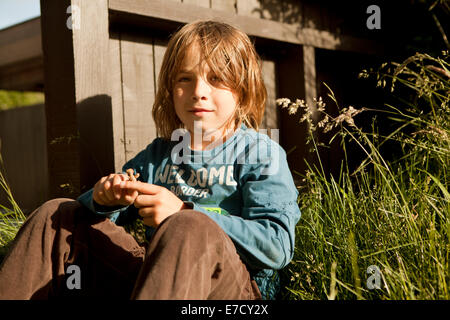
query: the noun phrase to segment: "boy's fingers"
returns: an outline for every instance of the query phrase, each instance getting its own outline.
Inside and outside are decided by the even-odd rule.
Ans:
[[[114,193],[112,189],[112,184],[110,180],[107,180],[104,185],[103,192],[104,198],[105,198],[109,201],[114,201]]]
[[[145,183],[138,181],[125,181],[121,182],[120,187],[124,189],[132,190],[136,191],[141,194],[155,194],[159,192],[161,187],[153,184]]]
[[[106,181],[108,177],[106,176],[105,176],[101,178],[99,182],[101,184],[102,184]]]
[[[138,196],[139,192],[138,194],[138,191],[131,189],[122,189],[126,194],[134,199]]]
[[[159,204],[158,199],[158,195],[142,194],[138,196],[137,196],[134,202],[134,206],[138,208],[145,207],[151,207]]]
[[[98,199],[99,197],[100,202],[98,202],[99,204],[104,205],[108,204],[109,202],[109,201],[104,192],[102,192],[102,193],[98,195]]]
[[[118,174],[120,177],[122,181],[128,181],[129,180],[129,176],[126,174]]]
[[[124,194],[125,192],[124,198],[129,204],[134,203],[138,195],[137,191],[123,190]]]
[[[121,181],[123,181],[121,176],[119,175],[115,175],[113,179],[112,186],[114,193],[115,200],[116,199],[120,199],[122,195],[122,188],[121,190],[120,185]]]

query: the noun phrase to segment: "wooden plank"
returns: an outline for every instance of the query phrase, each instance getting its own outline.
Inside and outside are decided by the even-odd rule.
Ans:
[[[108,0],[87,1],[81,0],[72,0],[72,6],[78,6],[80,14],[79,28],[73,28],[73,35],[75,80],[77,111],[77,120],[80,139],[80,191],[82,192],[92,187],[99,178],[115,171],[114,164],[114,151],[111,91],[109,74],[110,68],[108,5]]]
[[[76,197],[80,188],[80,165],[79,140],[75,138],[78,134],[77,120],[77,111],[75,99],[75,83],[72,32],[66,26],[67,15],[65,13],[70,4],[70,0],[52,1],[41,0],[42,45],[45,68],[44,72],[45,88],[48,158],[49,178],[49,194],[50,198],[61,197]],[[65,184],[70,184],[71,188],[61,188]]]
[[[155,80],[153,50],[153,41],[151,37],[135,36],[127,34],[122,34],[121,39],[122,82],[123,90],[125,141],[125,157],[127,161],[132,158],[140,151],[146,147],[156,136],[156,128],[152,116],[152,107],[155,95],[154,86]]]
[[[320,115],[317,110],[317,106],[314,100],[319,98],[317,87],[317,76],[316,57],[315,48],[311,46],[303,46],[303,60],[304,78],[305,96],[305,100],[307,104],[309,109],[312,113],[312,122],[317,123]],[[304,157],[310,164],[321,165],[317,162],[317,158],[310,153],[306,153]],[[319,137],[317,131],[312,133],[315,138]]]
[[[264,118],[262,123],[262,127],[267,128],[279,128],[279,122],[278,109],[276,105],[275,101],[277,97],[276,86],[276,77],[275,62],[273,61],[264,59],[262,62],[262,71],[263,77],[267,92],[267,99],[265,113]]]
[[[238,0],[211,0],[211,8],[217,10],[227,11],[229,12],[236,13],[237,8],[236,7],[236,1]]]
[[[182,0],[183,4],[187,4],[190,5],[203,7],[210,8],[210,0]]]
[[[153,46],[154,68],[154,80],[155,78],[154,84],[154,91],[156,95],[158,84],[159,79],[159,75],[165,51],[166,51],[168,41],[166,40],[162,40],[155,38],[153,42]]]
[[[78,6],[80,13],[80,29],[74,28],[73,33],[75,64],[76,76],[84,81],[77,82],[77,100],[85,99],[93,94],[108,93],[108,77],[98,72],[105,72],[109,71],[108,59],[107,54],[109,49],[108,44],[109,35],[108,30],[108,14],[106,8],[107,4],[107,0],[98,0],[93,4],[80,0],[72,0],[72,6]]]
[[[41,0],[41,8],[42,40],[44,52],[46,108],[49,173],[50,178],[49,185],[51,197],[76,197],[82,192],[90,188],[102,176],[114,171],[112,120],[111,89],[109,85],[109,32],[107,0],[91,1],[74,0],[48,1]],[[67,11],[70,4],[74,8],[78,8],[79,18],[78,28],[68,28],[67,24],[68,16]]]
[[[109,56],[110,58],[109,62],[110,68],[109,76],[111,88],[112,121],[114,152],[114,172],[121,172],[122,167],[126,160],[125,154],[124,117],[122,75],[121,52],[120,33],[111,32],[109,42]]]
[[[8,90],[31,91],[43,91],[44,85],[44,74],[43,57],[41,56],[18,62],[1,67],[0,68],[0,88]]]
[[[224,21],[239,28],[248,34],[254,36],[279,41],[296,44],[303,44],[325,49],[336,50],[344,50],[369,53],[375,53],[381,50],[380,45],[370,40],[356,38],[349,36],[338,36],[327,31],[310,28],[300,28],[296,25],[292,25],[274,21],[239,15],[233,13],[211,9],[190,5],[185,3],[181,6],[174,2],[170,2],[159,0],[109,0],[109,9],[118,17],[121,15],[137,15],[149,18],[172,21],[179,23],[188,23],[197,20],[207,20],[207,19]],[[239,1],[238,3],[238,14],[239,12]]]
[[[252,17],[257,18],[263,18],[262,13],[261,15],[260,5],[258,0],[237,0],[237,14],[239,15]]]
[[[286,109],[280,109],[280,143],[288,154],[287,157],[290,168],[297,183],[300,178],[296,173],[305,173],[306,167],[304,161],[309,156],[305,144],[308,132],[307,127],[304,123],[299,123],[300,117],[304,114],[300,111],[294,115],[290,115]],[[304,76],[304,65],[303,52],[302,47],[294,46],[286,49],[282,57],[277,60],[277,73],[278,97],[283,98],[288,98],[292,100],[299,99],[304,99],[305,95]]]
[[[305,95],[305,100],[310,108],[312,109],[314,117],[315,119],[317,116],[316,111],[316,107],[314,103],[314,98],[318,98],[317,95],[317,86],[316,71],[315,52],[315,48],[311,46],[303,46],[303,55],[304,73]]]
[[[8,110],[0,111],[0,150],[3,160],[5,175],[14,197],[20,207],[25,213],[29,213],[48,199],[48,175],[47,158],[45,110],[44,105],[33,105],[33,106],[17,108]],[[0,187],[0,204],[8,206],[9,201]]]
[[[20,61],[31,59],[31,58],[42,57],[41,21],[41,18],[36,18],[0,31],[0,67]]]

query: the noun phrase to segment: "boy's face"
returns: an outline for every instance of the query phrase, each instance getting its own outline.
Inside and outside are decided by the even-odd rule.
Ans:
[[[202,63],[200,55],[194,46],[187,51],[179,72],[175,76],[175,82],[173,88],[173,98],[176,114],[192,135],[194,131],[194,121],[201,121],[202,134],[214,132],[216,129],[223,133],[227,128],[223,127],[231,117],[233,117],[237,104],[238,99],[235,93],[224,85],[221,79],[221,75],[214,74],[210,69],[207,63]]]

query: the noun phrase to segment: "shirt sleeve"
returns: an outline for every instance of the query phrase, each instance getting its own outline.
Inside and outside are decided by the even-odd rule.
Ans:
[[[133,206],[105,206],[97,204],[93,199],[93,188],[78,196],[77,200],[83,205],[95,214],[108,217],[112,221],[120,225],[122,225],[138,217],[137,209]],[[151,169],[153,161],[152,156],[154,153],[155,146],[159,146],[158,139],[155,139],[152,143],[147,146],[147,148],[138,153],[135,157],[131,159],[122,166],[122,173],[126,173],[126,169],[134,169],[136,173],[140,174],[138,180],[147,182],[152,179]]]
[[[77,199],[81,204],[87,208],[92,212],[98,215],[104,216],[110,218],[114,223],[118,218],[120,214],[128,209],[128,206],[116,206],[112,207],[108,206],[103,206],[96,203],[93,199],[93,188],[80,195]]]
[[[217,222],[233,241],[242,260],[252,269],[280,269],[286,266],[291,260],[294,254],[295,234],[295,227],[300,218],[301,213],[297,202],[298,194],[286,158],[286,154],[280,146],[278,154],[269,164],[243,165],[240,181],[242,197],[242,205],[241,216],[226,216],[201,210]]]

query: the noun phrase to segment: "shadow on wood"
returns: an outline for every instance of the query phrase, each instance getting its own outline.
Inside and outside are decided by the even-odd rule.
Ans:
[[[103,176],[114,173],[113,151],[113,140],[112,113],[111,98],[107,95],[97,95],[84,100],[77,104],[77,120],[80,138],[80,191],[83,192],[93,187],[96,182]]]

